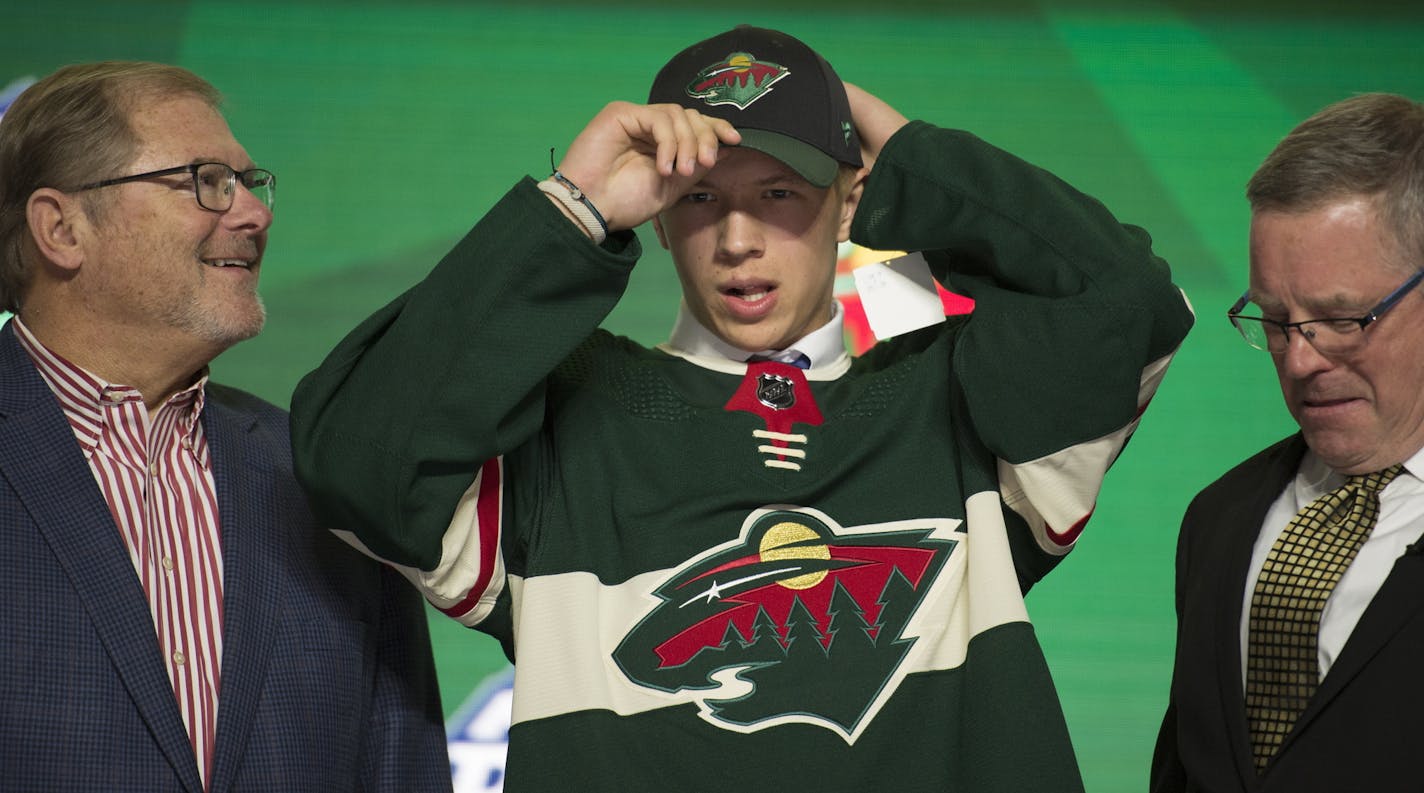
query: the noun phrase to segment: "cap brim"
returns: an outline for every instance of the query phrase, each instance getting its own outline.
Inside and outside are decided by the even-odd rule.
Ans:
[[[811,145],[797,139],[782,134],[764,130],[739,128],[741,136],[740,146],[767,154],[791,168],[812,185],[821,188],[826,188],[833,184],[839,170],[839,163],[833,158]]]

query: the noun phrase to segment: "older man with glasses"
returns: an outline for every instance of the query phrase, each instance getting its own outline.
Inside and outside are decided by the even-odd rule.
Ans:
[[[1418,680],[1424,657],[1424,334],[1424,300],[1416,289],[1424,274],[1424,106],[1395,95],[1371,94],[1332,104],[1291,131],[1260,167],[1246,190],[1252,208],[1249,288],[1227,315],[1249,345],[1270,353],[1286,404],[1301,431],[1240,464],[1196,497],[1182,522],[1177,565],[1178,645],[1169,705],[1151,773],[1153,791],[1418,791],[1423,785],[1415,757],[1424,727],[1424,687]]]
[[[259,332],[265,319],[256,286],[274,203],[275,176],[255,165],[227,127],[212,86],[186,70],[160,64],[113,62],[65,67],[25,90],[0,122],[0,307],[16,315],[0,332],[0,596],[9,604],[0,617],[0,789],[31,791],[448,791],[450,775],[424,612],[418,595],[396,574],[353,551],[314,523],[291,472],[285,412],[248,394],[209,382],[207,365],[220,351]]]

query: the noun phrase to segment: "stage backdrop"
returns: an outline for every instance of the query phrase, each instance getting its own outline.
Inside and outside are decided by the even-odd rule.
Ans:
[[[1416,4],[1214,1],[1104,3],[816,0],[718,3],[672,11],[659,2],[566,3],[361,1],[5,2],[0,3],[0,88],[75,60],[150,58],[185,65],[224,91],[232,128],[258,162],[280,175],[277,219],[262,274],[271,318],[266,333],[219,358],[214,376],[286,405],[294,384],[351,325],[414,281],[522,174],[547,175],[551,147],[561,149],[608,99],[640,100],[655,69],[682,45],[742,22],[787,29],[825,53],[844,77],[871,89],[910,116],[971,130],[1061,174],[1152,234],[1198,311],[1199,320],[1137,436],[1110,475],[1098,510],[1074,555],[1029,595],[1029,608],[1047,649],[1091,792],[1142,790],[1169,680],[1173,642],[1173,550],[1178,520],[1188,499],[1226,467],[1291,430],[1266,356],[1244,346],[1223,314],[1245,285],[1247,212],[1241,188],[1257,163],[1289,128],[1322,105],[1358,92],[1384,90],[1424,98],[1424,18]],[[460,789],[498,789],[508,694],[507,668],[494,642],[431,613]],[[607,327],[651,344],[666,335],[678,291],[670,263],[648,236],[649,253]]]

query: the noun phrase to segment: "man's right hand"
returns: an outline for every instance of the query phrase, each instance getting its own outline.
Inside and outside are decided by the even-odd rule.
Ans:
[[[655,216],[680,198],[718,162],[720,146],[740,143],[740,136],[730,123],[674,104],[640,105],[616,100],[599,112],[576,138],[557,167],[560,172],[581,189],[603,217],[609,232],[634,228]]]

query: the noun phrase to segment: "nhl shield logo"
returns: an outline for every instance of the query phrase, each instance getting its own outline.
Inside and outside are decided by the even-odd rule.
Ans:
[[[794,406],[796,402],[794,383],[791,379],[780,375],[768,373],[763,373],[758,376],[756,395],[759,402],[774,410],[785,410]]]
[[[631,684],[660,692],[685,694],[699,704],[701,718],[723,729],[746,733],[793,723],[825,727],[852,745],[905,678],[904,658],[917,640],[915,616],[959,544],[955,531],[960,521],[931,519],[841,528],[826,514],[805,507],[773,506],[749,514],[738,539],[705,552],[670,574],[650,592],[656,603],[623,637],[611,657]]]
[[[692,98],[701,99],[709,105],[731,104],[742,110],[771,91],[771,85],[789,75],[789,70],[778,64],[757,60],[754,55],[744,52],[735,52],[728,55],[725,60],[705,67],[687,87],[686,92]]]

